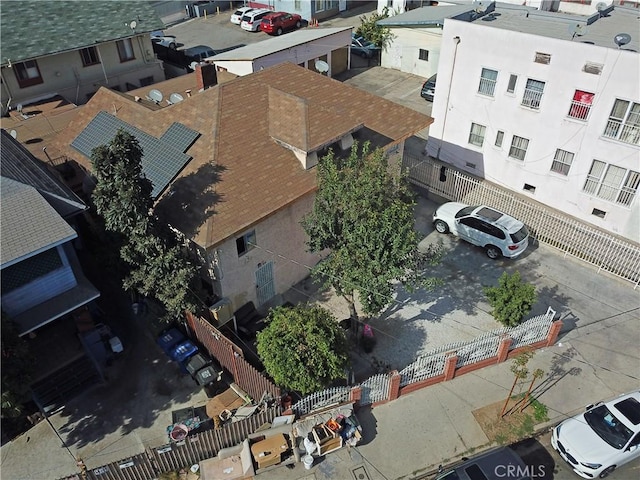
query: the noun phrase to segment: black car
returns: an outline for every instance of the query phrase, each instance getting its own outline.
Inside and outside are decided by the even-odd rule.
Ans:
[[[429,101],[433,101],[435,93],[436,81],[437,74],[435,74],[427,80],[423,85],[421,91],[421,97]]]
[[[435,480],[474,480],[478,479],[495,480],[531,480],[531,468],[526,465],[517,453],[507,447],[500,447],[468,459],[462,459],[463,463],[446,469],[440,468]]]

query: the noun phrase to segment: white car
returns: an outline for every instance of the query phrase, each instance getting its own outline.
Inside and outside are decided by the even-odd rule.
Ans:
[[[164,46],[173,50],[177,49],[177,41],[175,35],[165,35],[163,31],[153,31],[150,35],[152,43]]]
[[[247,13],[255,9],[251,7],[240,7],[231,15],[230,19],[231,23],[232,23],[236,25],[240,25],[242,20],[242,17]]]
[[[450,232],[474,245],[484,248],[488,257],[494,259],[501,257],[514,258],[522,254],[526,249],[528,245],[529,232],[524,223],[508,215],[486,206],[469,206],[465,204],[456,202],[449,202],[440,206],[433,215],[433,221],[436,231],[443,234]]]
[[[260,26],[262,19],[267,15],[274,12],[272,10],[264,9],[255,9],[243,15],[240,26],[244,30],[255,32],[260,30]]]
[[[618,467],[640,457],[640,390],[621,396],[611,401],[588,406],[585,412],[563,422],[553,429],[551,441],[553,447],[578,475],[584,478],[605,478]]]

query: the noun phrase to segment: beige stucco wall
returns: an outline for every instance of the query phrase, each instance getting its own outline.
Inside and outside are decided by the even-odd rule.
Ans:
[[[2,72],[3,87],[0,92],[3,107],[10,101],[12,106],[30,103],[57,94],[76,104],[86,104],[89,95],[96,92],[101,85],[111,88],[118,88],[122,91],[127,91],[127,82],[140,88],[140,79],[153,75],[154,83],[165,80],[162,63],[155,58],[148,34],[131,38],[135,57],[134,60],[121,63],[115,41],[97,45],[103,63],[84,67],[79,51],[74,51],[38,58],[37,61],[43,83],[25,88],[20,88],[13,68],[3,67]]]
[[[257,247],[238,257],[236,245],[236,237],[232,238],[215,248],[219,265],[216,270],[222,295],[232,301],[234,310],[238,308],[248,301],[253,301],[258,308],[255,274],[260,265],[273,260],[275,295],[282,294],[292,286],[309,275],[309,267],[315,265],[322,256],[307,252],[306,241],[307,237],[300,223],[304,215],[311,211],[314,195],[310,194],[255,226],[247,229],[242,235],[255,228]]]

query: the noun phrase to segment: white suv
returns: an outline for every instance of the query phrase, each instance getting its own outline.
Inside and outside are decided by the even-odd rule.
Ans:
[[[520,221],[508,215],[486,206],[470,206],[456,202],[449,202],[440,206],[433,215],[433,220],[435,228],[438,232],[444,234],[449,232],[473,244],[484,248],[488,257],[494,259],[501,257],[513,258],[518,256],[524,252],[528,245],[529,232],[526,226]]]
[[[255,32],[260,30],[260,25],[262,18],[268,14],[273,12],[272,10],[264,9],[256,9],[249,12],[242,16],[241,24],[240,25],[242,29]]]
[[[553,447],[578,475],[587,479],[606,477],[618,467],[640,457],[640,390],[619,397],[611,401],[588,406],[585,412],[566,420],[553,429],[551,441]]]

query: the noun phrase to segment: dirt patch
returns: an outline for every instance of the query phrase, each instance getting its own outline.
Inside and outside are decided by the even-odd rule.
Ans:
[[[493,442],[503,445],[512,443],[528,437],[532,434],[536,424],[548,420],[546,406],[535,400],[529,402],[521,413],[520,409],[523,405],[522,396],[510,398],[503,417],[500,415],[505,404],[504,400],[483,407],[472,412],[476,420],[481,427],[487,437]]]

